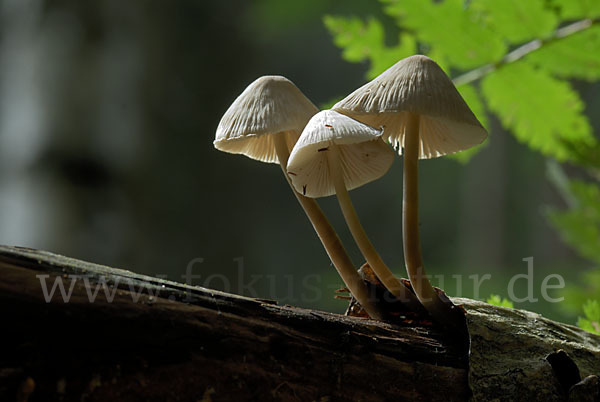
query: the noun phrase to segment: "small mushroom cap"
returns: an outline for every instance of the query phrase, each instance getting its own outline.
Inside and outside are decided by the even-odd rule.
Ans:
[[[288,173],[294,187],[299,193],[314,198],[322,197],[335,194],[334,182],[330,176],[328,159],[327,154],[332,146],[337,146],[339,150],[341,169],[346,186],[350,190],[377,179],[384,175],[392,165],[395,155],[391,148],[381,139],[383,131],[361,123],[351,118],[331,110],[325,110],[316,114],[308,123],[297,142],[290,156],[287,167]]]
[[[487,136],[487,132],[472,112],[447,75],[432,59],[421,55],[416,55],[401,60],[370,82],[359,88],[331,108],[371,126],[385,126],[384,138],[393,144],[401,153],[408,112],[420,114],[420,158],[427,159],[461,151],[482,143]]]
[[[214,143],[215,148],[221,151],[238,154],[243,154],[253,159],[271,163],[278,163],[273,137],[275,135],[284,135],[289,149],[291,150],[309,119],[319,110],[290,80],[282,76],[263,76],[251,83],[233,103],[224,114],[218,126]]]

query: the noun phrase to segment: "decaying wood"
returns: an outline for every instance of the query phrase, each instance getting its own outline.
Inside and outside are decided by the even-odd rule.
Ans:
[[[594,397],[598,384],[597,378],[588,376],[599,373],[599,338],[573,327],[551,322],[531,313],[495,307],[466,299],[456,299],[465,306],[471,337],[471,366],[464,349],[435,328],[397,323],[388,323],[278,305],[271,301],[248,298],[162,280],[29,249],[0,247],[0,311],[3,319],[0,355],[0,400],[197,401],[289,400],[310,401],[344,400],[383,401],[468,400],[473,393],[477,400],[518,400],[519,390],[524,389],[529,401],[540,400],[529,391],[538,389],[545,400],[566,399],[569,391],[564,388],[574,376],[571,363],[580,370],[581,380],[573,389],[580,394]],[[66,304],[57,288],[50,302],[45,300],[42,283],[50,290],[56,278],[62,278],[67,292],[72,283],[73,291]],[[553,366],[545,356],[562,348],[566,353],[557,357]],[[92,303],[89,298],[100,284],[99,291]]]
[[[469,364],[469,382],[475,400],[522,401],[546,401],[583,400],[578,396],[583,385],[587,388],[585,392],[591,401],[600,401],[600,391],[596,376],[600,375],[600,337],[572,326],[559,323],[544,318],[538,314],[527,311],[492,306],[488,304],[465,299],[455,298],[454,303],[464,303],[467,311],[467,321],[471,342]],[[595,381],[595,388],[589,385]],[[579,383],[586,378],[587,383]]]
[[[0,400],[10,400],[22,389],[34,388],[29,400],[140,400],[224,401],[259,400],[432,400],[443,394],[445,400],[465,400],[468,396],[466,357],[432,329],[400,326],[364,319],[277,305],[273,303],[171,282],[74,260],[39,251],[2,247],[0,251],[0,311],[4,319],[4,340],[0,356]],[[76,278],[70,302],[64,303],[58,289],[48,304],[44,298],[39,275],[50,275],[45,279],[49,290],[56,276],[63,278],[67,292],[71,279]],[[93,286],[103,280],[118,287],[111,304],[101,289],[94,302],[90,304],[83,277]],[[131,301],[141,289],[138,301]]]

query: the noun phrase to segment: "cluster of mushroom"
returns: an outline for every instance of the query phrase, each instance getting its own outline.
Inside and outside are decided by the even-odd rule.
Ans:
[[[429,57],[418,55],[401,60],[372,81],[359,88],[329,110],[319,111],[292,82],[282,76],[264,76],[251,83],[228,109],[218,125],[214,146],[221,151],[239,153],[264,162],[279,163],[287,180],[317,233],[333,264],[354,297],[372,318],[385,319],[379,303],[371,297],[367,284],[362,280],[331,225],[316,202],[314,198],[336,195],[350,232],[367,262],[386,289],[398,299],[409,306],[421,303],[437,322],[447,327],[457,327],[457,310],[427,279],[422,259],[418,228],[418,159],[427,159],[461,151],[481,143],[486,138],[487,133],[441,68]],[[392,144],[403,157],[403,243],[405,263],[412,289],[405,286],[389,269],[373,246],[361,224],[347,191],[382,177],[391,167],[395,153],[388,144]]]

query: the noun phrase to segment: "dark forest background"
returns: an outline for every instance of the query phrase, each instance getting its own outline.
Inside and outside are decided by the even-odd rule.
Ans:
[[[345,63],[322,21],[324,14],[376,16],[394,29],[376,1],[346,0],[275,1],[43,0],[0,0],[0,243],[39,248],[86,260],[180,281],[192,261],[195,284],[277,300],[283,303],[343,312],[346,303],[332,298],[341,282],[277,167],[216,151],[212,144],[219,119],[229,105],[248,84],[260,75],[277,74],[289,77],[316,105],[327,105],[363,84],[368,65]],[[542,213],[544,205],[562,205],[562,198],[546,179],[546,159],[515,141],[492,118],[490,143],[466,165],[445,157],[421,163],[421,231],[423,252],[429,273],[444,276],[443,288],[450,294],[483,299],[495,292],[506,297],[509,278],[528,269],[522,258],[534,256],[534,295],[541,299],[539,287],[546,274],[560,273],[569,285],[587,265],[563,244]],[[380,253],[399,275],[404,275],[401,241],[401,164],[399,158],[386,176],[351,193],[361,219]],[[340,234],[357,266],[363,262],[347,231],[334,198],[319,200]],[[598,133],[599,84],[573,83],[586,103],[589,117]],[[525,308],[573,323],[575,317],[553,303],[515,303],[515,307]],[[493,275],[476,294],[471,276],[489,274]],[[517,295],[525,296],[526,282],[518,281]]]

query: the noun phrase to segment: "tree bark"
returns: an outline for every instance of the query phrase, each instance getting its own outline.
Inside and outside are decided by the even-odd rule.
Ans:
[[[0,400],[125,401],[241,401],[245,400],[352,401],[427,401],[431,400],[462,401],[473,397],[506,400],[509,385],[519,386],[522,376],[534,371],[526,367],[520,372],[494,374],[498,358],[506,364],[500,368],[519,366],[517,346],[513,351],[504,349],[533,336],[522,332],[524,323],[534,319],[515,310],[497,308],[479,302],[463,299],[471,332],[471,372],[467,350],[458,342],[424,321],[398,319],[392,323],[279,305],[272,301],[249,298],[149,277],[34,250],[0,246],[0,307],[3,341],[0,345]],[[598,338],[569,326],[553,323],[553,332],[565,341],[566,351],[584,376],[600,371]],[[544,387],[564,398],[569,397],[554,366],[546,361],[541,374],[549,376]],[[544,360],[546,352],[556,350],[555,343],[536,340],[538,349],[527,348],[533,361]],[[578,392],[594,396],[594,376]],[[67,298],[56,288],[51,292],[56,281],[62,281]],[[512,319],[518,331],[511,331]]]

